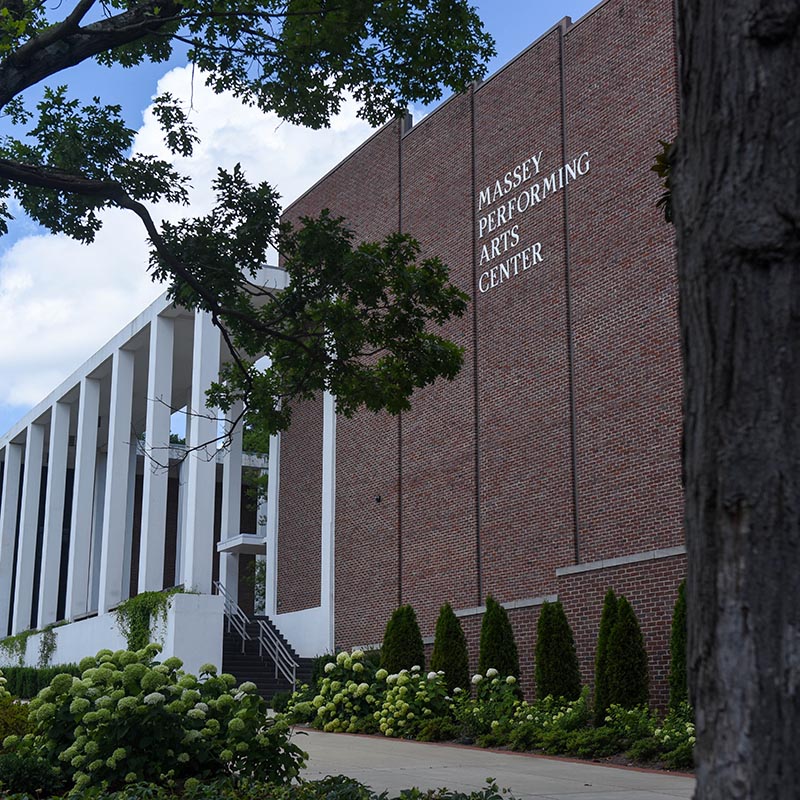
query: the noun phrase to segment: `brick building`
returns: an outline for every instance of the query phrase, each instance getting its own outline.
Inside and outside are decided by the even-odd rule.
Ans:
[[[446,102],[414,125],[409,118],[387,124],[285,211],[287,221],[329,209],[367,241],[401,230],[420,240],[423,256],[438,256],[450,266],[452,280],[472,298],[467,314],[445,330],[465,351],[464,369],[452,383],[439,382],[417,393],[409,414],[338,417],[330,394],[295,408],[291,429],[271,441],[266,513],[248,512],[242,502],[242,465],[262,469],[261,459],[244,455],[237,436],[226,453],[202,453],[218,431],[217,419],[197,412],[227,356],[207,315],[187,313],[161,297],[0,438],[0,629],[16,635],[60,622],[55,660],[67,661],[125,643],[112,618],[117,604],[138,592],[181,584],[199,594],[176,596],[167,624],[165,653],[180,653],[191,669],[206,661],[222,664],[222,620],[237,600],[252,611],[252,590],[241,578],[257,553],[266,563],[265,612],[299,656],[379,643],[389,614],[401,603],[413,603],[429,643],[440,604],[449,601],[461,617],[475,658],[484,600],[489,592],[508,608],[520,648],[524,688],[530,688],[536,620],[544,599],[561,599],[576,635],[584,680],[589,683],[603,595],[609,586],[630,598],[644,630],[656,702],[665,702],[669,623],[678,584],[685,572],[680,462],[681,378],[673,233],[655,205],[661,189],[650,168],[660,140],[674,137],[678,120],[673,0],[606,0],[574,24],[565,18],[491,78]],[[171,410],[188,409],[189,458],[170,450]],[[133,431],[167,455],[163,470],[148,469]],[[268,268],[263,275],[276,290],[285,286],[286,273]],[[37,663],[37,636],[26,639],[25,662]]]
[[[401,230],[420,240],[423,256],[438,256],[450,266],[452,280],[472,297],[468,313],[445,330],[465,350],[465,364],[458,378],[418,391],[411,411],[398,418],[362,413],[351,419],[337,418],[329,396],[295,409],[292,425],[272,450],[268,535],[268,613],[300,651],[377,644],[390,613],[401,602],[414,604],[425,637],[431,642],[439,606],[448,600],[460,615],[475,657],[484,598],[489,592],[508,608],[517,636],[526,686],[530,686],[536,619],[543,599],[560,598],[576,635],[584,681],[590,681],[602,597],[609,586],[629,597],[644,629],[656,699],[664,701],[670,616],[684,568],[680,461],[681,383],[675,256],[672,234],[655,205],[661,189],[650,168],[660,140],[674,137],[677,124],[675,27],[672,0],[606,0],[574,24],[565,18],[494,75],[412,125],[410,119],[387,124],[286,210],[288,221],[329,208],[367,241]]]

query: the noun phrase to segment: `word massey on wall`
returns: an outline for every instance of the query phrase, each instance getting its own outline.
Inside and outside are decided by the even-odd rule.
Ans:
[[[517,164],[478,193],[478,239],[483,241],[480,247],[480,268],[503,256],[502,261],[486,268],[480,275],[478,283],[480,292],[484,293],[533,266],[543,261],[541,241],[519,248],[521,241],[518,218],[550,196],[562,190],[572,181],[587,174],[590,168],[589,152],[585,151],[575,158],[554,170],[546,177],[539,178],[542,167],[543,150]]]

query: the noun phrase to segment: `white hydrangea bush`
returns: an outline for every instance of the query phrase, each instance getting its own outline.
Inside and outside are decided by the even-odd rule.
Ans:
[[[280,782],[291,780],[302,766],[304,753],[290,742],[286,723],[267,719],[264,702],[252,682],[236,687],[233,675],[218,675],[214,665],[203,665],[199,678],[183,672],[178,658],[155,661],[161,646],[152,644],[137,652],[104,650],[80,663],[81,678],[61,673],[30,704],[30,717],[35,730],[21,739],[9,736],[4,743],[5,748],[37,756],[58,767],[78,795],[89,787],[115,788],[130,782],[149,781],[168,784],[191,777],[204,779],[231,773]]]
[[[471,738],[477,738],[497,733],[499,729],[505,730],[509,726],[520,703],[520,692],[517,680],[513,675],[503,676],[494,668],[488,668],[484,674],[477,673],[470,678],[474,693],[460,692],[455,693],[452,709],[456,720],[461,725],[465,735]]]
[[[410,670],[401,670],[398,674],[382,675],[386,670],[379,670],[378,676],[383,677],[388,687],[380,710],[374,713],[374,718],[378,724],[378,728],[386,737],[403,737],[416,736],[427,719],[449,717],[451,699],[447,694],[447,686],[443,671],[424,673],[417,665]]]
[[[386,670],[380,670],[376,673],[373,666],[366,662],[363,651],[355,650],[351,653],[343,651],[337,654],[336,661],[326,664],[323,678],[319,681],[318,694],[310,701],[311,724],[328,732],[374,732],[378,726],[374,723],[374,712],[379,708],[386,690],[385,681],[376,676]]]

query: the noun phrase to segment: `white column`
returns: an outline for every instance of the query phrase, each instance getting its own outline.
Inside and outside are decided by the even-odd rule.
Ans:
[[[130,597],[130,586],[133,551],[133,535],[135,508],[136,476],[137,459],[140,451],[139,442],[132,436],[132,440],[129,445],[128,485],[126,505],[125,535],[123,553],[122,584],[122,601]]]
[[[71,619],[88,612],[89,572],[91,553],[94,497],[100,386],[98,380],[86,377],[81,382],[76,443],[76,451],[66,597],[66,618]]]
[[[267,561],[266,554],[257,554],[255,558],[254,575],[258,581],[259,575],[262,582],[260,588],[257,583],[254,590],[254,614],[261,615],[266,614],[267,568]],[[260,495],[257,508],[256,527],[258,536],[266,541],[267,521],[267,506],[266,499]]]
[[[156,317],[150,325],[150,337],[146,424],[146,449],[144,465],[138,587],[139,592],[163,589],[169,450],[174,330],[174,321],[170,318]]]
[[[242,434],[243,422],[239,421],[232,433],[230,444],[223,465],[222,489],[221,528],[220,538],[222,542],[239,535],[241,531],[242,450]],[[238,578],[239,556],[228,553],[220,553],[220,581],[232,599],[238,603]],[[230,411],[229,416],[234,421],[242,412],[242,402],[237,402]]]
[[[42,555],[41,564],[37,627],[41,628],[56,621],[60,570],[61,550],[63,530],[68,447],[70,419],[70,405],[66,403],[56,402],[51,411],[51,418]]]
[[[335,561],[334,557],[336,456],[336,416],[335,399],[330,393],[325,392],[323,400],[324,415],[323,424],[322,496],[321,567],[321,592],[320,603],[328,618],[328,635],[327,650],[334,650],[334,593]]]
[[[223,586],[229,598],[234,602],[238,603],[239,561],[239,555],[236,553],[222,552],[218,554],[220,558],[219,581]]]
[[[100,567],[102,555],[104,510],[105,502],[108,457],[106,452],[97,451],[94,480],[94,497],[92,513],[92,527],[90,553],[88,611],[97,612],[99,608],[100,588]]]
[[[41,485],[41,473],[43,461],[44,425],[33,423],[28,426],[25,455],[17,563],[12,628],[12,633],[16,634],[30,628],[32,608],[33,585],[35,568],[35,556],[39,511],[39,501]]]
[[[178,506],[176,534],[175,576],[174,581],[175,585],[183,585],[183,544],[187,505],[186,498],[186,478],[188,471],[185,459],[178,464]]]
[[[16,525],[19,507],[19,485],[23,450],[22,445],[9,442],[6,446],[0,512],[0,638],[5,637],[7,633],[11,606],[11,588],[13,573],[13,561],[16,533]]]
[[[103,614],[120,603],[124,596],[122,589],[123,575],[125,530],[127,516],[128,482],[129,478],[133,382],[134,372],[134,352],[119,348],[114,354],[112,371],[107,459],[100,567],[100,589],[98,611]]]
[[[187,441],[189,452],[187,463],[187,510],[183,544],[183,566],[184,584],[186,588],[206,594],[211,592],[213,534],[215,494],[216,453],[217,421],[213,412],[205,406],[205,392],[219,376],[220,348],[220,336],[207,313],[197,311],[194,320],[193,365],[190,409],[191,419]]]
[[[266,616],[275,616],[277,612],[277,570],[280,470],[280,452],[281,438],[279,433],[270,437],[269,448],[268,470],[269,478],[267,490],[266,539],[266,579],[265,612]]]

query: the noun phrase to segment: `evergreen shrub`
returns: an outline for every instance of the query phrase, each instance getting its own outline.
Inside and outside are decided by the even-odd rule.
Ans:
[[[641,630],[633,608],[625,596],[620,596],[617,605],[616,620],[608,639],[606,671],[609,706],[615,704],[624,709],[631,709],[641,705],[646,706],[649,700],[649,683],[647,657]]]
[[[431,671],[443,671],[448,691],[451,695],[457,686],[463,689],[468,689],[470,684],[467,643],[461,623],[448,602],[441,607],[436,626],[434,644],[431,662]]]
[[[488,669],[493,668],[502,676],[513,676],[519,680],[519,661],[517,648],[511,624],[506,610],[489,594],[486,599],[486,611],[483,616],[480,639],[479,672],[485,674]]]
[[[38,756],[31,754],[12,753],[0,753],[0,789],[6,789],[24,793],[24,798],[37,798],[60,794],[68,786],[64,777],[57,768]],[[3,797],[9,796],[3,793]]]
[[[414,665],[424,670],[425,664],[424,647],[416,615],[411,605],[402,605],[394,611],[388,622],[386,627],[381,650],[381,667],[391,674],[398,673],[404,669],[410,670]]]
[[[542,698],[549,696],[575,701],[581,694],[580,673],[573,634],[566,617],[563,607],[560,602],[551,603],[545,602],[542,607],[537,625],[537,638],[535,650],[535,680],[537,697]]]
[[[618,600],[612,588],[608,588],[604,600],[599,627],[595,661],[594,712],[594,722],[597,727],[604,725],[607,710],[610,705],[607,672],[607,666],[608,640],[616,620]]]
[[[41,668],[43,667],[24,667],[16,666],[3,668],[3,674],[6,679],[6,689],[15,697],[23,699],[32,699],[44,688],[48,686],[53,678],[58,674],[68,673],[80,677],[80,670],[77,664],[65,664]]]
[[[670,645],[669,698],[669,705],[670,711],[676,709],[683,703],[688,701],[687,680],[687,611],[685,585],[685,579],[679,586],[677,599],[675,604],[672,621]]]

